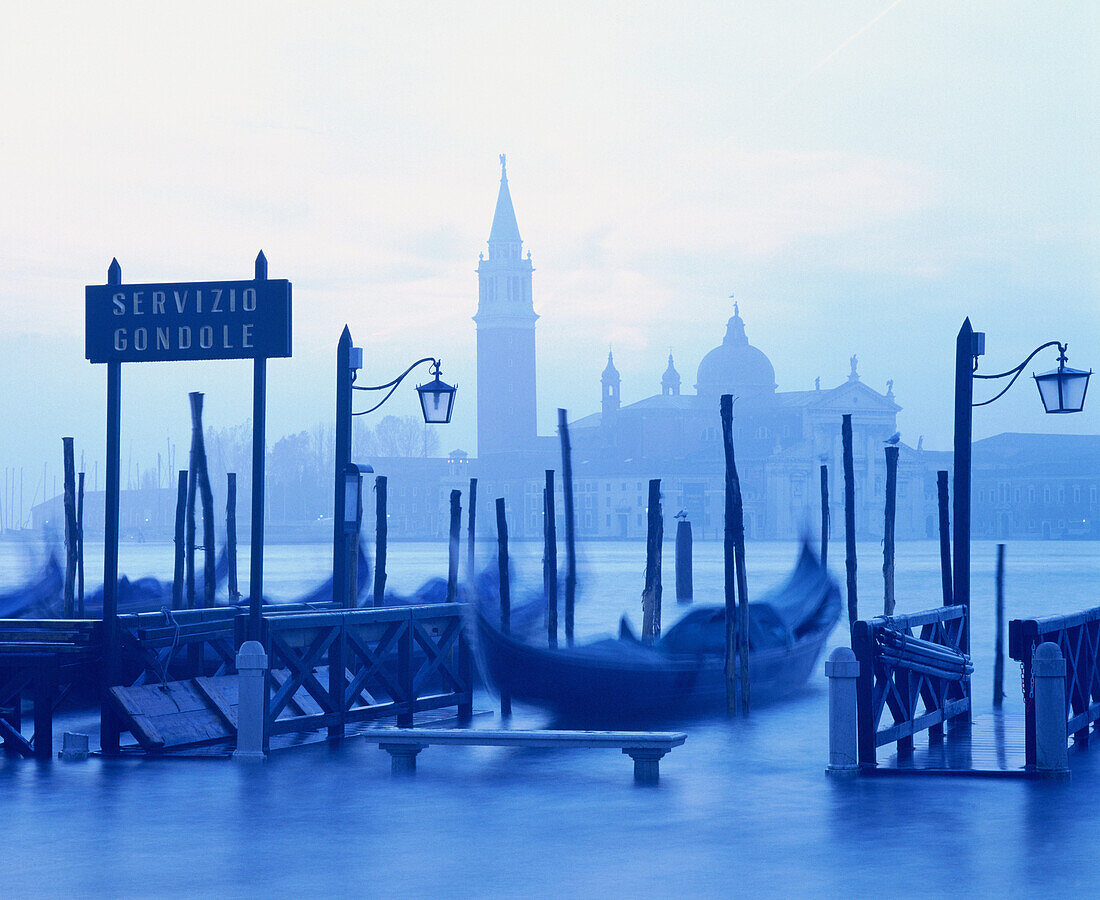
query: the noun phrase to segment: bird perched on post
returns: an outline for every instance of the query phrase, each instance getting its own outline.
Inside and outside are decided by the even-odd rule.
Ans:
[[[890,445],[897,445],[900,440],[900,432],[896,432],[883,442]]]
[[[675,516],[674,518],[679,519],[687,519],[688,514],[686,509],[681,509]]]

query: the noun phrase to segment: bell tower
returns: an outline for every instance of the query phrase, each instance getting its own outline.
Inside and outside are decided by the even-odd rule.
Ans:
[[[477,342],[477,436],[479,457],[502,452],[533,449],[537,432],[535,354],[535,324],[538,317],[533,310],[532,291],[532,266],[530,255],[522,257],[522,243],[508,185],[505,155],[500,154],[501,178],[494,216],[488,241],[488,258],[480,253],[478,266],[479,300],[475,317]]]
[[[602,395],[601,406],[602,417],[601,424],[608,425],[612,424],[620,407],[620,399],[621,377],[613,362],[612,352],[609,348],[608,360],[607,364],[601,375],[601,391]]]

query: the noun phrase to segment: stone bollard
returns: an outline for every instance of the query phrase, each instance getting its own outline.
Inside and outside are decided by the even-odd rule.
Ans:
[[[1032,670],[1034,681],[1034,703],[1036,738],[1036,768],[1042,775],[1054,778],[1064,778],[1069,776],[1065,681],[1066,677],[1066,664],[1059,646],[1051,642],[1044,642],[1035,649],[1032,660]]]
[[[87,759],[89,754],[89,735],[81,733],[71,733],[65,732],[63,736],[63,749],[58,752],[58,758],[64,761],[82,761]]]
[[[829,763],[826,770],[830,776],[838,778],[850,778],[859,775],[858,752],[856,683],[859,672],[859,663],[851,648],[841,646],[833,650],[825,665],[825,672],[829,682]]]
[[[246,641],[241,645],[236,658],[239,688],[237,747],[233,754],[233,759],[245,762],[264,762],[266,758],[263,747],[265,694],[268,659],[262,644],[256,641]]]

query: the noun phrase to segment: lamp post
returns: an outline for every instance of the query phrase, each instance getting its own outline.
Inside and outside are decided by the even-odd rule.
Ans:
[[[363,364],[363,350],[353,346],[349,328],[345,326],[338,345],[336,381],[336,418],[334,484],[333,563],[333,600],[344,606],[354,606],[354,587],[349,580],[349,550],[354,553],[361,520],[361,476],[374,470],[368,465],[356,465],[351,462],[352,417],[373,412],[385,403],[409,374],[420,365],[430,363],[434,380],[417,387],[424,420],[426,424],[444,424],[450,422],[456,387],[441,381],[441,362],[432,356],[419,359],[393,380],[382,385],[364,386],[353,384]],[[352,399],[354,390],[374,392],[386,391],[381,400],[370,408],[359,412],[353,412]]]
[[[958,335],[956,347],[954,429],[953,518],[954,579],[953,603],[966,605],[969,612],[970,586],[971,466],[973,409],[991,404],[1005,394],[1017,380],[1029,362],[1044,349],[1057,347],[1059,351],[1058,368],[1034,376],[1046,414],[1063,414],[1081,411],[1091,372],[1066,367],[1066,345],[1056,341],[1046,342],[1035,349],[1018,365],[1004,372],[986,375],[977,373],[978,359],[985,353],[985,334],[974,331],[967,317]],[[977,403],[973,401],[973,379],[998,380],[1010,378],[1002,390],[989,399]],[[969,653],[969,624],[968,620],[960,645],[963,652]]]

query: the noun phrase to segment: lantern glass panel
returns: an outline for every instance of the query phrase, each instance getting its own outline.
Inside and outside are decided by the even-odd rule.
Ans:
[[[1089,379],[1091,373],[1066,368],[1062,377],[1062,390],[1063,408],[1065,412],[1080,412],[1083,408],[1085,396]]]
[[[358,473],[348,472],[345,477],[344,521],[346,525],[353,525],[357,522],[359,514],[360,490],[360,477]]]

